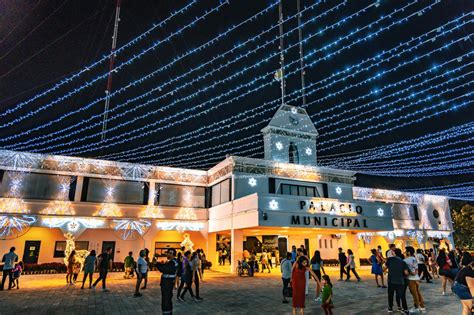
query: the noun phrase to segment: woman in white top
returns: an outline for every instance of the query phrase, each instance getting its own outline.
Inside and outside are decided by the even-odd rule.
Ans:
[[[148,265],[145,259],[146,254],[145,250],[141,250],[139,254],[140,256],[137,261],[137,271],[136,269],[137,276],[137,280],[134,297],[139,297],[143,295],[139,292],[139,290],[142,280],[147,278]]]
[[[408,280],[408,285],[410,292],[413,297],[414,307],[410,311],[410,313],[422,312],[426,312],[424,301],[420,291],[420,278],[418,274],[418,262],[415,256],[415,251],[413,247],[407,245],[406,250],[407,259],[405,257],[405,262],[407,263],[409,271]]]

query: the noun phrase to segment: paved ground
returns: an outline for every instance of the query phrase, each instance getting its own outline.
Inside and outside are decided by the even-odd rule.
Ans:
[[[68,287],[64,285],[64,275],[26,275],[21,277],[20,290],[4,291],[0,293],[0,314],[115,314],[160,313],[160,303],[159,274],[152,271],[149,281],[149,288],[143,291],[143,298],[133,298],[134,281],[121,279],[122,274],[112,272],[109,284],[110,292],[106,293],[86,289],[81,291],[79,286]],[[244,277],[240,278],[219,272],[206,271],[205,280],[201,287],[202,302],[187,301],[183,304],[175,303],[175,314],[291,314],[291,304],[282,304],[280,299],[281,285],[280,274],[275,271],[271,274],[260,274],[252,278]],[[334,281],[334,292],[335,314],[386,314],[387,303],[386,289],[376,288],[367,270],[362,270],[363,283]],[[422,283],[422,292],[425,298],[428,310],[427,314],[461,314],[460,304],[454,295],[441,296],[440,279],[433,284]],[[318,305],[308,296],[306,314],[324,314]],[[337,280],[336,271],[329,271],[332,279]],[[411,307],[412,299],[408,292],[408,302]]]

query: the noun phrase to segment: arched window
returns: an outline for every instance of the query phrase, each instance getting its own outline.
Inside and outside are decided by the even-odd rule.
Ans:
[[[299,164],[299,156],[297,146],[292,142],[290,142],[289,151],[289,163]]]

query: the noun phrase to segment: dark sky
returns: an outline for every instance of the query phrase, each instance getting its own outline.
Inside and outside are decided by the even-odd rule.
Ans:
[[[57,101],[65,95],[108,71],[108,61],[104,61],[51,93],[31,101],[34,97],[109,53],[113,29],[114,1],[54,0],[16,1],[0,0],[0,131],[0,148],[88,157],[102,157],[124,161],[207,169],[229,154],[263,158],[263,143],[259,134],[278,107],[279,84],[271,75],[278,67],[278,28],[274,27],[278,17],[278,5],[201,50],[182,56],[271,5],[274,1],[231,1],[191,27],[185,27],[197,18],[219,6],[219,1],[200,1],[155,30],[133,45],[117,54],[116,67],[121,65],[158,41],[168,39],[131,64],[122,66],[113,76],[113,92],[162,67],[155,75],[111,98],[107,140],[100,143],[101,119],[105,101],[98,101],[87,109],[71,114],[103,96],[107,78],[100,79],[76,94]],[[315,1],[302,0],[306,59],[307,109],[319,131],[319,159],[327,165],[333,160],[324,156],[373,148],[423,136],[472,122],[474,103],[468,103],[457,109],[426,119],[422,118],[471,100],[472,56],[450,61],[472,51],[472,16],[460,17],[472,11],[472,1],[383,1],[364,10],[372,1],[351,1],[335,10],[342,1],[330,1],[315,5]],[[119,48],[191,1],[122,0],[118,41]],[[456,176],[416,177],[407,178],[359,176],[358,185],[392,188],[411,188],[473,181],[472,159],[461,166],[437,171],[464,171]],[[288,65],[287,92],[292,105],[302,105],[298,92],[300,86],[298,67],[298,32],[293,30],[285,39],[285,47],[293,45],[284,56]],[[449,150],[467,148],[473,144],[472,134],[455,138],[466,141],[452,145],[444,141],[432,145],[446,144],[442,149],[422,152],[406,152],[401,158],[422,158],[427,154],[443,151],[446,165],[452,160]],[[284,18],[295,16],[296,1],[284,0]],[[285,25],[285,32],[296,29],[297,21],[292,17]],[[223,120],[230,122],[229,128],[208,127],[218,123]],[[153,89],[152,93],[136,101],[123,103]],[[471,149],[455,159],[473,157]],[[393,84],[419,73],[423,74],[397,85]],[[440,69],[426,73],[432,66],[444,64]],[[405,164],[425,172],[423,165]],[[390,162],[391,158],[382,158],[370,162]],[[253,65],[269,56],[274,56],[258,66]],[[240,43],[247,43],[229,53],[225,53]],[[349,110],[371,102],[362,110]],[[377,30],[381,31],[366,40],[361,40]],[[339,38],[340,42],[322,49]],[[346,18],[343,24],[328,28]],[[381,88],[381,93],[366,94]],[[366,135],[366,139],[357,142],[358,137]],[[348,68],[352,70],[339,74],[334,74]],[[385,172],[382,164],[376,172]],[[409,42],[393,51],[394,46]],[[231,61],[227,67],[214,70]],[[136,149],[148,149],[146,154]],[[205,133],[195,131],[204,127]],[[428,36],[417,38],[433,30]],[[379,20],[369,28],[365,26]],[[431,108],[443,101],[447,103]],[[442,75],[452,69],[452,74]],[[256,36],[269,29],[263,36]],[[266,43],[265,48],[255,50]]]

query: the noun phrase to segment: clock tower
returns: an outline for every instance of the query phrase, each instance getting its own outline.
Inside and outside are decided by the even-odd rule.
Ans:
[[[282,104],[266,127],[261,130],[264,137],[264,143],[265,159],[279,162],[300,164],[307,165],[316,166],[317,159],[316,148],[316,139],[318,135],[317,131],[311,119],[305,109],[285,104]]]

